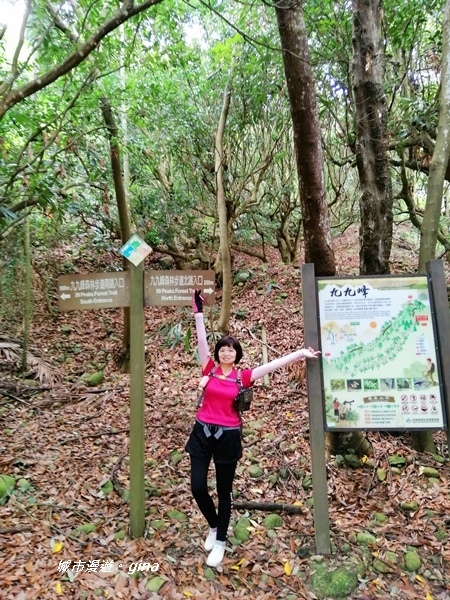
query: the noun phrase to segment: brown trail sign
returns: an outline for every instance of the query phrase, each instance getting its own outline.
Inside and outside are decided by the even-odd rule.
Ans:
[[[96,273],[67,275],[63,275],[58,278],[58,295],[59,309],[63,311],[125,307],[130,306],[130,276],[128,272],[107,272],[105,273]]]

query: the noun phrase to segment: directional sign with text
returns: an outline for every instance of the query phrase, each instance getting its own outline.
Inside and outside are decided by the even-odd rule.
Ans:
[[[214,303],[215,295],[215,276],[214,271],[182,270],[173,270],[167,271],[161,270],[145,272],[145,306],[191,306],[193,295],[195,289],[200,289],[206,305],[210,305]]]
[[[58,278],[58,291],[59,309],[62,311],[79,310],[102,308],[125,307],[130,305],[129,279],[129,272],[107,272],[103,273],[95,273],[71,275],[63,275]]]
[[[58,293],[59,309],[63,311],[126,307],[130,306],[130,283],[129,272],[110,272],[68,275],[63,275],[58,278]],[[205,305],[213,305],[215,300],[214,271],[180,270],[170,271],[158,270],[145,272],[145,306],[191,306],[194,289],[200,289],[204,298]]]

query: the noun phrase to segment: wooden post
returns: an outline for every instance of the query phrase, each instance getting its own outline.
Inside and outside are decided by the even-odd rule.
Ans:
[[[444,397],[446,417],[448,454],[450,455],[450,366],[449,358],[450,354],[450,317],[445,274],[442,260],[433,260],[426,263],[426,272],[430,283],[431,291],[431,310],[434,306],[434,318],[435,322],[438,346],[436,350],[440,356],[441,375],[443,380],[441,389]]]
[[[130,452],[130,531],[131,537],[141,537],[145,530],[145,475],[144,471],[145,453],[145,414],[144,381],[145,359],[144,316],[144,265],[142,261],[138,266],[130,265],[130,434],[129,438]]]
[[[324,400],[322,386],[320,360],[306,359],[307,371],[307,383],[311,448],[312,474],[314,510],[314,521],[316,548],[317,554],[327,554],[331,552],[326,465],[325,456],[325,435]],[[304,346],[320,349],[318,311],[314,268],[314,264],[303,264],[301,273],[304,323]]]

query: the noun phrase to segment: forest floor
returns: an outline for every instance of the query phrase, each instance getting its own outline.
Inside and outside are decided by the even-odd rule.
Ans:
[[[146,535],[135,540],[129,537],[128,467],[129,376],[121,373],[115,358],[120,345],[123,318],[121,309],[58,312],[55,295],[50,301],[56,310],[51,315],[43,298],[38,299],[33,321],[30,351],[38,357],[37,371],[42,379],[19,378],[13,356],[0,355],[0,474],[15,477],[15,487],[0,502],[0,599],[191,598],[208,600],[234,598],[269,599],[330,598],[450,600],[450,464],[413,451],[409,434],[393,435],[372,431],[366,434],[374,448],[373,467],[349,468],[338,466],[333,456],[327,462],[332,555],[320,557],[316,554],[311,490],[310,438],[304,370],[300,367],[284,369],[271,375],[269,388],[257,383],[252,408],[245,420],[244,454],[235,480],[236,502],[273,503],[297,506],[298,514],[278,513],[282,521],[275,527],[264,524],[269,511],[234,508],[224,565],[215,570],[206,567],[203,542],[208,529],[191,497],[189,486],[189,459],[183,449],[196,415],[196,388],[200,375],[191,339],[189,352],[182,341],[193,322],[189,309],[146,307],[146,451]],[[267,265],[239,254],[232,268],[251,268],[253,278],[241,287],[234,287],[231,332],[244,343],[244,368],[261,364],[261,326],[266,328],[270,359],[303,346],[300,269],[281,264],[275,252]],[[335,241],[339,274],[358,274],[355,229]],[[398,273],[417,263],[417,251],[397,234],[392,269]],[[92,263],[73,258],[73,267],[79,272],[100,272],[120,266],[118,256],[102,255]],[[248,540],[239,544],[233,528],[241,517],[248,517]],[[408,549],[415,549],[421,565],[409,572],[403,562]],[[430,487],[422,469],[429,465],[439,470],[439,484]],[[63,253],[46,276],[55,279],[70,258]],[[86,385],[86,377],[102,368],[105,380],[95,388]],[[399,474],[391,469],[387,458],[395,454],[407,459]],[[446,458],[446,435],[443,431],[434,433],[438,450]],[[417,509],[407,513],[399,506],[406,501],[418,501]],[[376,467],[384,467],[388,474],[386,481],[378,481]],[[19,338],[12,322],[2,332]],[[260,478],[251,477],[251,465],[263,469]],[[360,533],[371,533],[368,545],[361,543]]]

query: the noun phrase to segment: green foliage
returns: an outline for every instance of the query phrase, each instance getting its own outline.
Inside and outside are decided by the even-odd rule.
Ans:
[[[273,281],[270,281],[266,286],[266,294],[269,294],[272,290],[273,289],[281,289],[281,287]]]
[[[189,327],[186,332],[184,339],[184,343],[185,351],[188,352],[190,351],[190,345],[192,333],[191,328]]]
[[[164,337],[163,346],[168,348],[173,349],[182,342],[186,345],[186,336],[187,334],[183,336],[183,327],[181,322],[178,323],[165,325],[161,326],[158,330],[158,334]]]
[[[3,473],[0,477],[0,504],[5,504],[14,489],[16,483],[15,478],[11,476]]]
[[[214,135],[221,107],[223,91],[232,62],[236,59],[236,88],[227,128],[230,148],[234,147],[226,173],[228,192],[237,219],[233,234],[244,243],[259,244],[261,236],[252,232],[253,219],[248,217],[254,209],[240,191],[252,188],[251,173],[257,172],[268,150],[258,149],[258,141],[266,128],[270,127],[268,142],[274,143],[285,124],[278,115],[281,101],[285,119],[289,116],[286,97],[280,94],[282,87],[281,57],[262,47],[256,54],[231,27],[207,11],[193,14],[185,4],[161,5],[158,10],[142,16],[139,30],[131,22],[124,25],[124,34],[114,33],[107,37],[99,50],[75,70],[35,96],[13,107],[0,124],[0,134],[5,140],[4,151],[0,156],[0,197],[7,198],[7,204],[0,202],[1,215],[0,234],[19,217],[23,200],[36,207],[44,232],[35,231],[40,243],[53,238],[45,229],[46,218],[69,237],[93,227],[102,237],[118,229],[109,163],[109,151],[98,104],[101,96],[112,98],[114,111],[125,105],[128,117],[127,150],[129,154],[132,207],[134,215],[152,245],[195,253],[200,246],[211,247],[216,223],[214,189]],[[35,71],[23,70],[23,81],[60,63],[73,49],[73,42],[60,28],[56,28],[44,2],[33,4],[26,39],[37,47]],[[86,37],[111,11],[106,7],[81,5],[76,10],[68,4],[61,9],[59,16],[74,32]],[[276,30],[268,19],[265,8],[251,10],[229,6],[227,17],[243,25],[256,18],[258,34],[263,30],[266,43]],[[270,215],[259,216],[259,227],[271,245],[277,245],[272,208]],[[204,31],[214,30],[216,35],[200,42],[189,41],[187,25],[201,23]],[[126,81],[120,78],[116,69],[123,60],[126,65]],[[270,188],[278,185],[275,167]],[[123,45],[121,35],[133,42]],[[251,143],[257,151],[246,152]],[[262,85],[261,73],[269,85]],[[43,37],[43,25],[49,29]]]
[[[194,11],[183,2],[162,3],[108,36],[97,50],[77,68],[42,91],[12,107],[0,123],[0,237],[20,221],[26,210],[33,210],[32,232],[35,242],[43,245],[91,231],[107,249],[109,237],[119,233],[107,139],[98,103],[102,96],[110,97],[119,127],[119,144],[129,157],[131,210],[136,223],[151,245],[194,257],[209,255],[217,246],[214,161],[214,141],[225,85],[233,69],[231,105],[225,133],[226,157],[225,182],[233,242],[256,247],[263,242],[281,249],[284,260],[294,259],[301,214],[290,126],[289,100],[286,93],[281,53],[274,51],[279,42],[274,10],[262,4],[213,3],[225,20],[203,6]],[[326,161],[325,173],[332,226],[340,233],[359,218],[358,179],[353,160],[354,143],[351,71],[352,67],[352,15],[349,3],[307,1],[304,8],[312,56]],[[432,135],[436,127],[441,44],[442,0],[418,0],[413,11],[408,0],[385,3],[386,73],[385,88],[390,107],[390,136],[397,144],[395,153],[400,152],[413,134]],[[25,39],[36,49],[31,63],[20,58],[16,87],[62,62],[75,49],[74,40],[55,24],[44,0],[33,2]],[[58,15],[73,33],[85,38],[116,10],[113,5],[88,3],[83,0],[76,5],[61,5]],[[0,47],[0,72],[3,80],[9,70]],[[418,198],[426,183],[425,176],[416,181]],[[127,130],[122,130],[121,115],[127,114]],[[265,172],[259,185],[256,178],[263,168]],[[399,219],[406,209],[398,202]],[[118,68],[125,64],[124,78]]]

